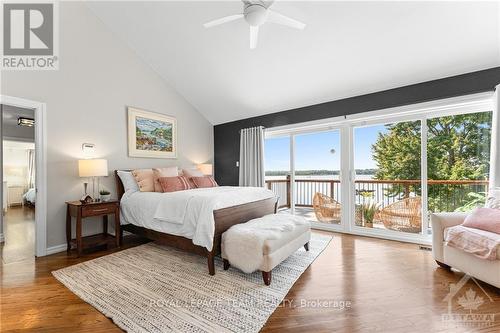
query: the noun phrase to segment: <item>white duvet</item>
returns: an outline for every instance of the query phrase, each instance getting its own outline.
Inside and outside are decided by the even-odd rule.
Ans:
[[[23,196],[23,199],[33,204],[37,203],[36,202],[36,190],[34,188],[30,188]]]
[[[275,197],[273,192],[265,188],[249,187],[231,187],[222,186],[211,188],[203,188],[169,193],[139,192],[127,191],[123,196],[121,202],[121,224],[129,223],[157,231],[185,237],[193,240],[194,244],[205,247],[208,251],[212,250],[215,227],[213,212],[215,210]]]

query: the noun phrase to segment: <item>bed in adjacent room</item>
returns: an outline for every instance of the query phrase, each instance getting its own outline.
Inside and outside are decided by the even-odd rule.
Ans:
[[[36,189],[34,188],[30,188],[23,196],[23,201],[26,205],[30,206],[35,207],[36,201]]]
[[[168,193],[148,192],[143,192],[125,187],[116,170],[115,172],[118,197],[120,201],[122,230],[127,231],[147,237],[160,243],[205,256],[208,260],[208,268],[211,275],[215,274],[214,257],[220,253],[221,235],[233,225],[246,222],[252,219],[276,212],[277,199],[273,192],[265,188],[247,187],[234,187],[220,186],[208,188],[198,188]]]

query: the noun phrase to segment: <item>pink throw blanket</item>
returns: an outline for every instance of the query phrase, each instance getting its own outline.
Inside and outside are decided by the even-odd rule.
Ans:
[[[500,235],[495,233],[477,229],[465,227],[461,225],[456,226],[445,229],[445,239],[446,245],[462,250],[475,256],[482,259],[493,260],[497,260],[497,254],[500,243]]]

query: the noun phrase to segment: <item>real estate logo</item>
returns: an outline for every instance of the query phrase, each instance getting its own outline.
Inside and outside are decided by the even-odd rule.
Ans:
[[[464,328],[482,328],[494,326],[495,321],[495,314],[481,311],[480,307],[486,303],[494,303],[493,299],[489,295],[474,278],[466,274],[462,278],[457,284],[450,284],[450,291],[444,299],[448,304],[448,313],[442,315],[442,321],[447,327]],[[470,284],[466,285],[470,279],[475,283],[471,285],[477,290],[472,289]]]
[[[3,28],[2,57],[1,68],[4,70],[54,70],[58,69],[58,19],[57,3],[51,2],[23,3],[18,2],[4,2],[2,6]]]

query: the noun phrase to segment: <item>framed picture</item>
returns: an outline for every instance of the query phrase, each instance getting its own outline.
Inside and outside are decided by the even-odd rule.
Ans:
[[[128,138],[129,156],[134,157],[161,158],[177,158],[177,131],[176,118],[157,113],[150,112],[131,107],[128,107]]]

